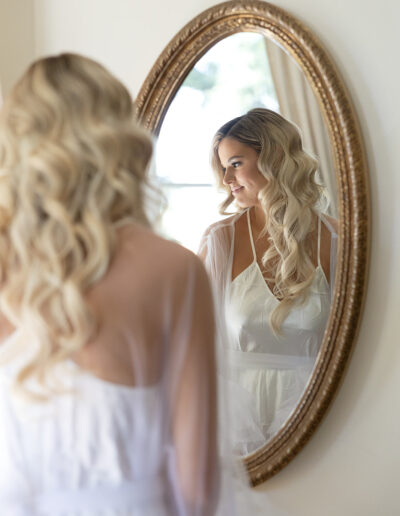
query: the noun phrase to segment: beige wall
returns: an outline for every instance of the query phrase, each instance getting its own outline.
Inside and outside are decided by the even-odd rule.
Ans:
[[[276,4],[286,9],[308,24],[334,57],[352,95],[361,121],[369,158],[373,222],[372,252],[369,291],[359,337],[348,373],[334,404],[324,422],[310,442],[297,458],[279,474],[260,488],[265,501],[265,514],[271,516],[394,516],[400,513],[398,481],[400,470],[400,224],[400,177],[397,154],[400,140],[400,96],[397,89],[400,76],[397,56],[400,40],[397,24],[400,17],[400,3],[396,0],[387,0],[379,4],[374,0],[281,0]],[[204,0],[112,0],[36,0],[32,2],[21,0],[1,0],[0,5],[0,43],[16,50],[14,62],[3,47],[0,51],[0,73],[7,87],[15,79],[31,50],[32,30],[28,22],[32,15],[36,55],[73,49],[104,61],[136,94],[155,59],[174,34],[195,15],[216,2]],[[4,33],[4,20],[9,18],[15,22],[17,42],[9,31]]]
[[[34,6],[32,0],[0,0],[0,86],[4,95],[21,74],[34,57],[34,35],[33,12]]]

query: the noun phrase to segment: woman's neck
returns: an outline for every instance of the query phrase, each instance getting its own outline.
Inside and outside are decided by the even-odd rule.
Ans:
[[[262,207],[258,205],[252,207],[250,213],[251,217],[250,218],[253,229],[257,231],[257,232],[261,232],[265,226],[266,222],[266,215]]]

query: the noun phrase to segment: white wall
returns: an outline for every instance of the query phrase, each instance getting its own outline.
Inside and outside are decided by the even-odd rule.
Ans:
[[[272,516],[394,516],[400,513],[400,505],[397,486],[400,470],[400,313],[400,247],[399,214],[400,177],[397,152],[400,140],[400,96],[397,91],[400,74],[397,55],[400,39],[397,23],[400,18],[400,2],[393,0],[378,3],[374,0],[280,0],[277,4],[294,14],[311,28],[331,53],[350,90],[362,125],[370,168],[373,228],[369,290],[359,337],[345,381],[323,424],[301,454],[279,474],[259,488],[265,500],[265,514]],[[145,0],[33,0],[1,0],[0,5],[1,30],[5,14],[24,5],[19,34],[23,32],[32,4],[34,9],[35,56],[66,50],[75,50],[98,59],[108,66],[137,93],[154,60],[177,31],[194,16],[215,3],[211,0]],[[26,58],[26,52],[15,54],[15,66],[8,60],[4,70],[4,83],[7,87],[15,78]],[[2,29],[0,36],[1,47],[5,37]],[[0,52],[0,67],[4,63]]]
[[[163,48],[176,31],[189,20],[196,10],[190,9],[187,15],[178,3],[156,0],[44,0],[33,0],[35,7],[35,51],[38,56],[67,50],[83,53],[102,62],[130,87],[132,93],[136,95],[147,73]]]

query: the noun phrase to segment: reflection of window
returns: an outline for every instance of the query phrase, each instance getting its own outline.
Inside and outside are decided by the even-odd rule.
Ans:
[[[266,107],[279,112],[278,104],[270,72],[263,35],[251,33],[240,33],[225,39],[213,47],[196,64],[185,80],[170,106],[162,126],[157,146],[156,159],[156,172],[162,183],[168,200],[168,208],[163,218],[162,230],[167,236],[196,251],[201,235],[209,224],[221,218],[218,212],[218,206],[226,195],[216,192],[209,159],[212,138],[218,128],[229,120],[246,112],[255,107]]]

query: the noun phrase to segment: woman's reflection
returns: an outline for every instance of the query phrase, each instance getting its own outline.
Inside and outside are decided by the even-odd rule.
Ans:
[[[234,417],[236,449],[244,455],[260,447],[277,432],[295,407],[311,374],[321,342],[329,313],[336,258],[337,229],[336,221],[322,214],[323,188],[316,181],[317,160],[303,150],[299,129],[274,111],[258,108],[228,122],[217,131],[213,141],[212,164],[220,186],[227,190],[228,196],[222,206],[222,214],[234,200],[239,210],[232,216],[210,226],[204,235],[200,251],[216,288],[220,301],[225,303],[225,311],[229,332],[227,355],[230,362],[231,383],[238,409]]]

